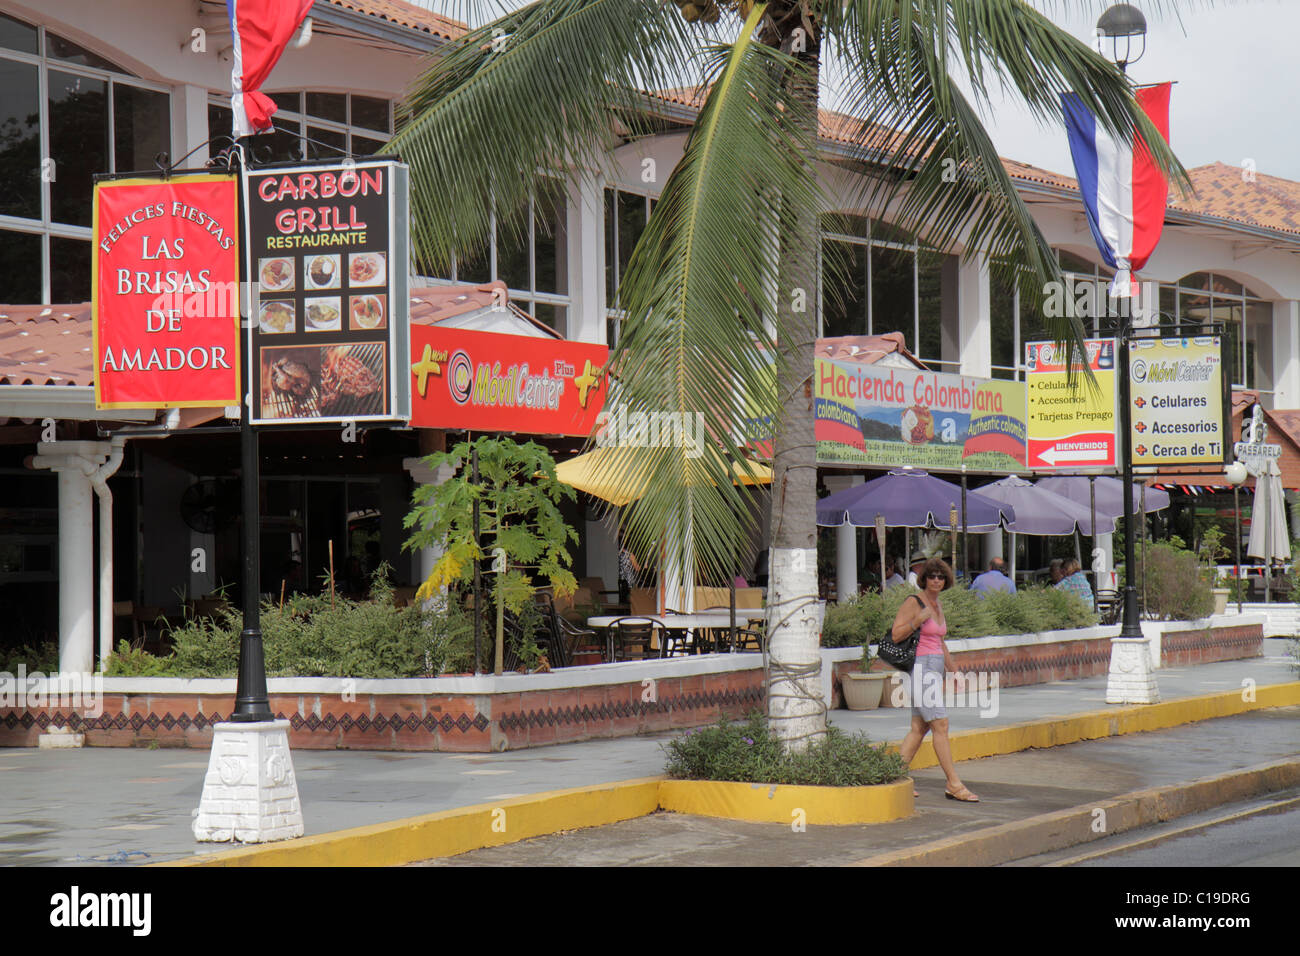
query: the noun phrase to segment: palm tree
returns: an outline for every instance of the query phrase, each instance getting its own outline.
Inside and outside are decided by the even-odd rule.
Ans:
[[[612,361],[612,401],[625,409],[703,417],[711,439],[696,458],[677,446],[643,449],[635,466],[651,474],[646,496],[622,518],[632,548],[728,580],[755,521],[731,469],[745,470],[741,430],[746,418],[770,417],[773,435],[769,609],[769,717],[778,736],[796,750],[825,732],[818,654],[812,352],[818,328],[818,102],[824,70],[833,78],[854,125],[862,210],[889,218],[935,249],[979,249],[1034,302],[1046,283],[1060,278],[1053,254],[1014,189],[976,112],[992,81],[1007,83],[1042,120],[1060,125],[1059,93],[1075,90],[1108,130],[1128,139],[1141,131],[1164,168],[1186,179],[1113,65],[1021,0],[693,0],[676,8],[656,0],[539,0],[470,32],[431,65],[405,104],[394,146],[412,166],[413,245],[424,268],[445,269],[456,253],[484,242],[494,212],[498,229],[519,229],[537,174],[600,167],[603,155],[622,139],[655,133],[655,92],[688,85],[701,101],[680,160],[667,179],[617,294],[626,330]],[[1056,340],[1077,347],[1084,332],[1077,317],[1047,319]],[[975,95],[969,100],[954,79],[960,72]]]

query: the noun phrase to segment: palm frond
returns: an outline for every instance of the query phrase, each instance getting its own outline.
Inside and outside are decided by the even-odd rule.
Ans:
[[[446,267],[454,255],[480,243],[487,234],[493,212],[516,225],[542,170],[562,172],[572,166],[596,161],[607,146],[613,111],[636,117],[637,89],[672,86],[691,63],[692,46],[677,11],[654,0],[540,0],[472,31],[437,56],[398,112],[398,132],[390,145],[412,165],[412,239],[418,263],[425,269]]]
[[[1010,179],[974,107],[955,82],[954,73],[965,70],[977,100],[988,101],[987,79],[994,74],[1012,85],[1042,122],[1062,126],[1060,93],[1075,90],[1104,126],[1131,140],[1136,131],[1156,145],[1151,152],[1166,170],[1186,181],[1186,173],[1136,103],[1126,80],[1112,64],[1019,0],[991,0],[973,5],[927,0],[888,4],[854,0],[828,28],[841,54],[852,66],[851,111],[864,120],[864,160],[883,165],[889,173],[864,180],[857,200],[877,215],[889,210],[892,221],[943,251],[958,245],[985,251],[1002,280],[1017,284],[1032,306],[1041,301],[1046,283],[1062,281],[1056,259]],[[1079,348],[1085,331],[1078,317],[1046,317],[1049,331],[1058,342]]]
[[[706,435],[699,452],[663,443],[619,459],[628,470],[649,476],[647,494],[624,518],[625,536],[636,552],[656,554],[668,530],[688,511],[694,531],[691,541],[668,540],[668,562],[694,567],[718,580],[733,575],[737,549],[752,530],[752,512],[732,478],[733,463],[742,476],[748,468],[738,440],[746,415],[771,413],[775,406],[772,338],[765,325],[771,321],[778,274],[782,204],[817,204],[808,108],[784,93],[783,80],[803,68],[797,61],[752,39],[764,7],[756,5],[734,45],[711,47],[710,93],[635,251],[619,292],[627,331],[613,365],[618,380],[611,392],[611,408],[633,413],[678,415],[688,422],[704,421]]]

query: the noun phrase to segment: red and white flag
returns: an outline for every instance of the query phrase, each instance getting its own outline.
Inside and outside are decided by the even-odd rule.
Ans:
[[[313,0],[226,0],[233,41],[232,106],[234,116],[233,135],[235,139],[272,129],[272,116],[278,107],[260,89],[296,31],[306,17]]]
[[[1066,93],[1062,99],[1069,144],[1091,232],[1106,264],[1116,270],[1109,292],[1114,298],[1135,296],[1137,284],[1131,273],[1143,267],[1160,239],[1169,188],[1164,175],[1140,136],[1132,146],[1108,134],[1075,93]],[[1163,83],[1138,89],[1134,97],[1164,139],[1169,141],[1169,108],[1171,84]]]

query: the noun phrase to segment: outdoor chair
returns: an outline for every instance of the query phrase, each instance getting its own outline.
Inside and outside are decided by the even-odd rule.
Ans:
[[[610,636],[611,660],[618,661],[645,659],[662,654],[662,649],[657,653],[652,647],[656,624],[648,618],[627,617],[618,619],[610,624],[608,630]]]
[[[737,628],[735,643],[733,647],[733,651],[749,651],[766,652],[766,634],[760,630],[748,628]]]
[[[1122,608],[1122,602],[1117,591],[1113,589],[1099,589],[1095,595],[1095,607],[1100,617],[1102,625],[1110,625],[1118,622]]]

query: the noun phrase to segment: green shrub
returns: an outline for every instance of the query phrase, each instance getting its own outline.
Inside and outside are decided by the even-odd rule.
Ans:
[[[472,620],[454,599],[428,611],[417,605],[398,609],[392,603],[392,590],[381,569],[373,580],[370,601],[357,601],[326,595],[295,595],[282,605],[266,601],[260,613],[267,676],[325,676],[370,678],[418,677],[473,667]],[[107,673],[114,676],[230,677],[237,674],[242,614],[226,608],[212,618],[194,618],[168,633],[175,650],[164,658],[131,648],[124,642],[108,663]]]
[[[1195,620],[1209,616],[1213,612],[1214,602],[1211,585],[1195,554],[1180,547],[1181,542],[1174,540],[1154,543],[1147,548],[1145,573],[1146,579],[1146,611],[1149,616],[1162,620]]]
[[[743,723],[723,720],[712,726],[695,729],[663,746],[667,755],[666,774],[672,778],[797,785],[838,786],[863,786],[892,782],[906,775],[906,767],[897,751],[889,751],[886,744],[875,745],[863,734],[848,735],[834,726],[829,727],[826,736],[800,753],[786,753],[770,731],[764,716],[754,713]]]
[[[1097,616],[1082,599],[1070,592],[1044,586],[1024,589],[1015,594],[992,592],[984,596],[960,587],[946,590],[941,597],[950,638],[969,638],[1000,634],[1016,634],[1087,627],[1097,624]],[[878,642],[892,625],[902,604],[919,591],[907,585],[887,589],[884,595],[873,593],[862,595],[847,604],[829,606],[823,628],[822,647],[854,646]]]
[[[57,642],[47,641],[37,648],[27,645],[1,653],[7,655],[0,658],[0,671],[16,675],[20,664],[28,675],[38,671],[47,674],[59,671],[59,652]]]

